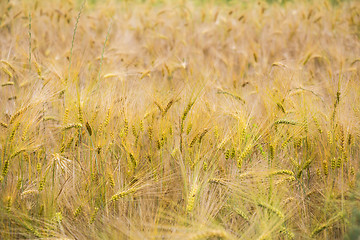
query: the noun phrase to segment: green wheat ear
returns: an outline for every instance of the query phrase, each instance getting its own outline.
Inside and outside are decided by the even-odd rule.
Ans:
[[[275,120],[274,125],[284,124],[285,125],[295,125],[299,124],[295,121],[286,119],[280,119],[276,121]]]
[[[315,236],[324,230],[328,228],[338,221],[345,217],[345,213],[343,212],[339,212],[338,214],[331,218],[326,222],[322,224],[315,228],[311,234],[311,237],[313,237]]]

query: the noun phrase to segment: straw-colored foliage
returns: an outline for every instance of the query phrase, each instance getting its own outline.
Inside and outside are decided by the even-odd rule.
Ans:
[[[2,0],[0,7],[0,239],[36,238],[61,239],[343,239],[353,227],[352,214],[360,197],[355,176],[359,170],[360,98],[360,5],[358,1],[172,1],[46,1]]]

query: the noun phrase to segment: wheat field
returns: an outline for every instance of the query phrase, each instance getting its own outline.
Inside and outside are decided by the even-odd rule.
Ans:
[[[340,1],[202,1],[198,0],[92,1],[60,1],[1,0],[0,8],[0,239],[264,239],[357,239],[360,234],[360,183],[357,179],[360,153],[360,5],[358,0]]]

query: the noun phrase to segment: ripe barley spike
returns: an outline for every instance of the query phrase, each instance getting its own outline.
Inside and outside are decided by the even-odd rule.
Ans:
[[[281,0],[135,0],[56,0],[50,1],[0,0],[0,239],[201,239],[205,240],[266,239],[357,239],[360,226],[358,216],[360,189],[360,83],[360,7],[359,0],[313,0],[303,1]]]

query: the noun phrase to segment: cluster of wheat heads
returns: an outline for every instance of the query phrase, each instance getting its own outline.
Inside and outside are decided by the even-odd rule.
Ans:
[[[42,1],[0,1],[0,238],[135,239],[338,239],[345,237],[351,224],[351,215],[358,199],[356,176],[359,168],[360,66],[360,7],[357,1],[347,1],[334,5],[327,1],[274,3],[251,1],[236,3],[189,1],[102,2]]]

